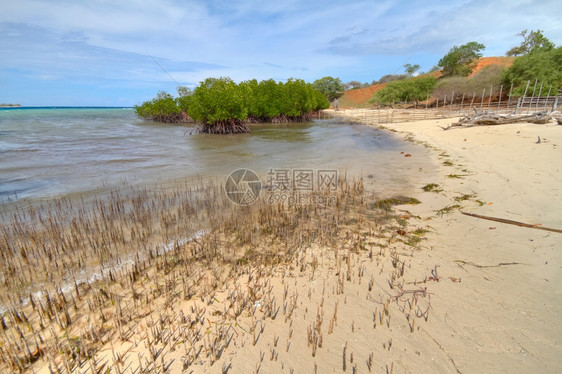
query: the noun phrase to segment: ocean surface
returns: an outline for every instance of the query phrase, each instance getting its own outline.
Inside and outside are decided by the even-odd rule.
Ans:
[[[15,108],[0,110],[0,203],[47,199],[56,196],[75,194],[96,194],[125,184],[134,185],[165,183],[176,180],[215,178],[222,182],[234,169],[245,168],[255,171],[265,182],[270,171],[303,169],[318,170],[337,170],[338,175],[361,176],[376,190],[390,192],[407,190],[416,187],[411,184],[412,175],[427,171],[428,165],[423,156],[426,152],[423,147],[404,142],[392,134],[361,125],[351,125],[330,119],[290,125],[263,124],[253,126],[251,134],[225,135],[196,134],[196,126],[165,124],[139,119],[131,108]],[[408,152],[415,157],[403,157]]]

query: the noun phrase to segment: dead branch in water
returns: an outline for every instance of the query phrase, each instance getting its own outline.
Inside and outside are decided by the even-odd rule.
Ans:
[[[475,114],[472,116],[465,116],[457,122],[446,127],[442,127],[445,131],[454,128],[465,128],[479,126],[488,126],[509,124],[522,122],[526,122],[538,124],[544,124],[548,122],[552,119],[552,112],[543,111],[522,115],[513,114],[503,115],[487,111],[481,112],[474,108]]]

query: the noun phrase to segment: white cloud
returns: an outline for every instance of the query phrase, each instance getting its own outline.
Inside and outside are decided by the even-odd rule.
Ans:
[[[556,44],[562,44],[562,9],[555,0],[544,0],[538,5],[533,1],[504,0],[490,1],[478,0],[436,1],[354,0],[337,2],[325,0],[281,0],[264,2],[259,0],[223,0],[69,1],[20,0],[4,3],[0,15],[0,47],[2,54],[0,69],[20,70],[39,75],[76,81],[114,80],[132,85],[161,83],[169,84],[171,80],[152,60],[151,55],[181,83],[194,84],[209,76],[230,76],[235,80],[297,77],[312,80],[328,75],[339,76],[345,81],[352,80],[370,81],[400,68],[404,60],[413,55],[411,63],[420,63],[424,71],[435,64],[453,45],[474,40],[486,44],[485,55],[501,55],[520,40],[514,35],[524,29],[540,29]]]

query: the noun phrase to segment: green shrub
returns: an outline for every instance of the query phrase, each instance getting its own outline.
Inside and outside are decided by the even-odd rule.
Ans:
[[[484,90],[486,95],[490,95],[490,87],[493,91],[493,95],[499,94],[504,68],[498,65],[490,65],[478,71],[473,77],[463,77],[455,76],[443,77],[438,80],[437,85],[432,95],[434,97],[443,98],[446,94],[448,98],[453,92],[456,98],[464,96],[472,98],[472,96],[481,97]],[[507,94],[509,87],[506,90],[504,86],[503,94]]]
[[[431,94],[437,83],[437,79],[432,76],[426,76],[389,82],[385,87],[375,93],[370,100],[370,102],[382,104],[390,104],[398,102],[407,102],[425,100],[429,94]]]
[[[513,84],[514,88],[513,93],[517,96],[523,95],[528,81],[532,84],[536,81],[543,84],[546,89],[551,85],[554,92],[562,88],[562,46],[548,50],[544,49],[539,49],[523,56],[515,58],[514,63],[503,73],[502,81],[507,85]],[[548,91],[543,90],[544,94]]]

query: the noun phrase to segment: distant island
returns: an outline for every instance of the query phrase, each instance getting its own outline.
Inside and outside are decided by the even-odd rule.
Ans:
[[[21,105],[19,104],[0,104],[0,108],[5,107],[21,107]]]

